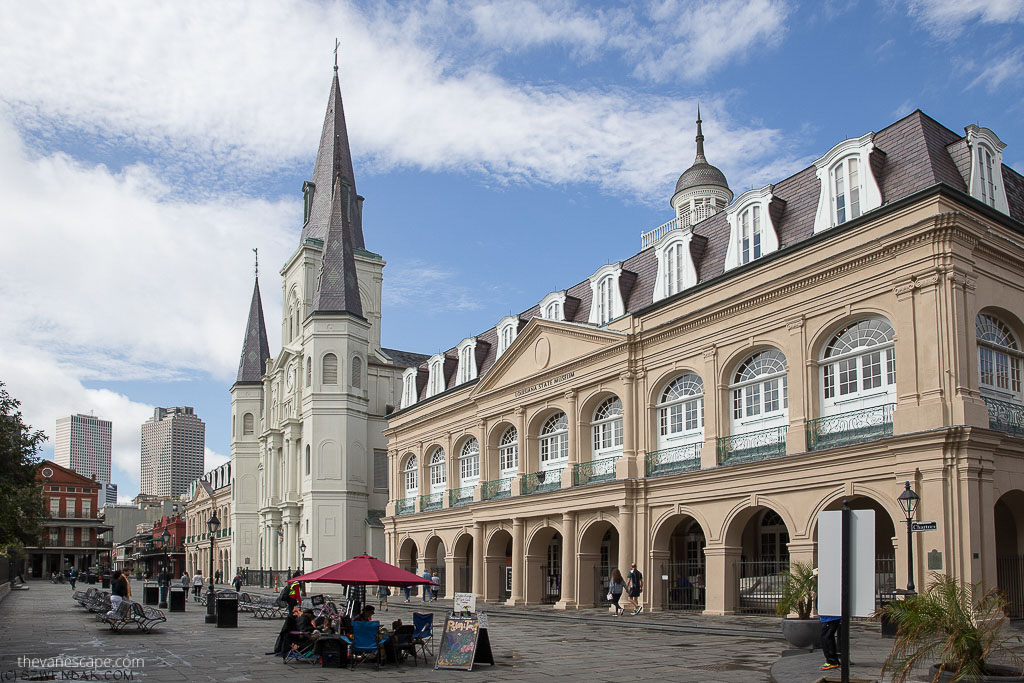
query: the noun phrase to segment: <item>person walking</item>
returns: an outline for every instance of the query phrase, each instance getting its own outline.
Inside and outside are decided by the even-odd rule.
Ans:
[[[69,574],[69,582],[73,591],[75,588],[75,586],[78,576],[76,567],[72,567]]]
[[[430,584],[424,584],[422,587],[422,602],[428,602],[430,598]],[[432,581],[432,576],[430,570],[423,570],[422,578],[427,581]]]
[[[291,581],[288,588],[287,599],[288,607],[289,611],[297,605],[301,605],[302,600],[301,595],[301,587],[299,581]]]
[[[625,583],[619,569],[616,568],[612,571],[609,583],[608,595],[608,599],[613,602],[616,617],[620,617],[624,610],[619,603],[622,594],[625,588]]]
[[[630,570],[626,577],[627,581],[627,597],[634,608],[633,615],[639,615],[643,609],[640,598],[643,587],[643,580],[642,573],[638,570],[635,562],[632,562]]]
[[[404,587],[404,601],[406,604],[410,602],[412,587],[408,585]]]
[[[186,569],[182,574],[180,578],[181,585],[184,590],[184,594],[186,601],[189,594],[191,584],[190,582],[191,578]]]
[[[201,570],[200,572],[198,569],[192,581],[193,591],[193,600],[198,601],[204,585],[204,581]]]
[[[242,584],[242,578],[240,573],[236,573],[236,574],[232,582],[233,587],[236,592],[240,592]]]
[[[440,587],[440,577],[436,571],[432,574],[431,579],[434,584],[431,588],[432,601],[437,601],[439,591]]]
[[[391,592],[389,587],[382,585],[378,587],[377,594],[379,603],[377,607],[382,608],[387,612],[389,608],[388,601]]]

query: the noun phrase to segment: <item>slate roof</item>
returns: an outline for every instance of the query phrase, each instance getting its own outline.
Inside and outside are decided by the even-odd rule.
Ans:
[[[351,313],[362,317],[363,313],[360,297],[350,229],[353,197],[349,195],[352,189],[344,184],[343,176],[335,176],[331,204],[331,213],[321,261],[321,268],[313,298],[313,313]]]
[[[396,365],[403,367],[415,367],[428,360],[431,357],[428,355],[386,348],[381,348],[382,352]]]
[[[935,185],[942,184],[963,192],[968,192],[965,174],[957,165],[958,145],[964,138],[920,111],[915,111],[876,133],[873,141],[876,148],[870,163],[882,194],[883,206]],[[813,165],[775,184],[770,210],[778,235],[781,250],[812,237],[820,187]],[[729,239],[729,226],[724,212],[718,212],[694,226],[694,236],[691,247],[699,282],[723,275]],[[622,295],[627,316],[652,304],[657,268],[656,249],[649,247],[621,262],[623,271],[635,275],[635,280]],[[1024,177],[1004,164],[1002,172],[1011,218],[1024,223]],[[567,296],[578,298],[578,305],[565,307],[566,321],[586,324],[589,318],[592,295],[589,278],[566,290]],[[478,376],[483,376],[497,360],[497,330],[493,327],[477,336],[478,341],[486,341],[489,346],[483,358],[478,358]],[[421,361],[418,383],[418,401],[425,399],[427,364]],[[532,318],[540,316],[539,305],[534,305],[519,314],[520,328]],[[455,387],[455,372],[446,373],[446,390]],[[702,155],[702,139],[698,123],[698,161]],[[455,355],[455,347],[445,352],[447,358]]]
[[[267,337],[258,280],[257,276],[255,282],[243,344],[236,384],[261,384],[267,360],[271,356]]]

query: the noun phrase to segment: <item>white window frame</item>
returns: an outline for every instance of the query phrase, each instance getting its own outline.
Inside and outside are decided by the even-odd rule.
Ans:
[[[759,189],[753,189],[743,193],[725,211],[730,228],[730,238],[727,249],[725,265],[725,270],[729,270],[761,258],[779,249],[779,243],[776,227],[772,220],[769,208],[773,197],[773,185],[767,185]],[[757,214],[760,251],[755,256],[752,239],[749,254],[745,254],[744,231],[744,221],[753,238],[753,217]]]
[[[507,478],[515,476],[518,472],[519,463],[518,432],[516,426],[510,426],[503,433],[499,441],[499,478]]]
[[[890,322],[882,317],[870,317],[854,321],[832,334],[822,352],[820,360],[819,383],[822,416],[830,416],[897,402],[895,359],[895,331]],[[835,343],[846,335],[859,335],[863,337],[855,346],[833,353]],[[873,376],[878,379],[878,385],[865,387],[865,381]],[[877,365],[877,374],[871,369]]]
[[[965,128],[971,163],[970,177],[968,185],[970,194],[984,203],[1005,214],[1009,214],[1009,210],[1002,177],[1003,151],[1006,145],[989,129],[971,124]]]
[[[402,384],[403,388],[402,393],[401,407],[403,409],[415,404],[417,398],[416,393],[416,382],[418,370],[415,366],[407,369],[403,372],[402,379]]]
[[[457,353],[459,359],[457,373],[457,384],[461,384],[477,378],[478,371],[477,367],[475,351],[477,341],[477,337],[470,337],[461,341],[457,347]]]
[[[619,283],[622,270],[622,262],[613,264],[605,265],[598,269],[589,279],[591,287],[592,298],[588,323],[595,325],[603,326],[625,314]]]
[[[443,354],[437,354],[429,360],[428,366],[429,370],[427,396],[430,397],[441,393],[446,390],[444,374],[444,366],[445,358]]]
[[[788,424],[788,381],[785,356],[777,348],[767,348],[748,355],[738,364],[732,374],[733,381],[729,386],[730,403],[729,408],[731,434],[735,435],[782,426]],[[739,378],[744,368],[756,362],[774,365],[768,371],[744,378]],[[767,398],[770,394],[775,398],[769,402]],[[736,415],[739,407],[740,414]]]
[[[980,313],[976,318],[976,341],[978,348],[978,366],[979,388],[982,395],[999,400],[1018,403],[1022,403],[1022,357],[1021,346],[1017,336],[1005,321],[990,313]],[[983,330],[983,325],[992,325],[999,334],[1008,338],[1011,345],[983,337],[992,335]],[[1000,386],[1000,374],[1006,377],[1006,386]],[[991,378],[986,382],[986,374]]]
[[[539,304],[540,315],[543,319],[557,321],[565,321],[565,311],[566,291],[563,290],[550,293],[543,298]]]
[[[418,481],[418,461],[416,455],[412,455],[407,458],[405,466],[403,470],[403,481],[405,494],[406,498],[414,498],[418,493],[419,488]]]
[[[666,384],[659,394],[658,411],[658,450],[704,441],[704,390],[702,378],[697,373],[687,372],[674,378]],[[692,412],[696,424],[691,427],[689,418]],[[673,387],[680,386],[680,392],[673,392]]]
[[[514,341],[518,333],[519,321],[518,316],[506,316],[500,320],[496,326],[496,330],[498,339],[497,353],[496,357],[500,357],[511,345]]]
[[[541,428],[538,440],[539,471],[548,471],[562,469],[568,461],[568,420],[565,412],[559,411],[546,419]]]
[[[480,478],[480,462],[479,441],[474,437],[469,437],[462,446],[459,457],[459,465],[460,487],[472,486],[479,482]]]
[[[445,491],[447,482],[446,463],[446,455],[443,447],[438,446],[431,454],[428,467],[429,480],[431,493],[436,493]]]
[[[874,148],[874,133],[870,132],[858,138],[847,139],[837,144],[826,154],[814,162],[819,183],[819,198],[814,227],[814,234],[839,225],[837,210],[836,183],[837,173],[844,178],[844,190],[848,198],[850,191],[849,182],[849,158],[856,158],[858,169],[857,187],[859,212],[857,216],[851,216],[850,203],[847,199],[843,224],[881,206],[882,202],[881,193],[870,162],[870,156]]]
[[[654,247],[658,264],[658,268],[652,300],[654,302],[674,295],[697,284],[696,270],[690,250],[690,244],[692,240],[692,231],[688,226],[674,229],[665,234]]]
[[[623,452],[623,403],[617,396],[611,396],[603,400],[595,409],[591,421],[592,453],[592,461],[619,455]]]

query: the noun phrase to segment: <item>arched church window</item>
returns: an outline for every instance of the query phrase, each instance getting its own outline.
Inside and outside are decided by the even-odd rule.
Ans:
[[[337,356],[332,353],[328,353],[323,357],[322,368],[323,384],[338,384],[338,363]]]

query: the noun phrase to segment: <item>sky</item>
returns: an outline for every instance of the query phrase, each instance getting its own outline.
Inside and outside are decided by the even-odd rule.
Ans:
[[[253,281],[252,248],[259,248],[263,299],[272,354],[281,348],[281,266],[298,245],[302,219],[301,184],[310,178],[331,83],[335,41],[358,190],[363,196],[366,247],[384,256],[383,345],[433,355],[640,249],[640,233],[673,218],[668,202],[676,179],[693,161],[696,108],[701,105],[708,161],[723,170],[735,194],[783,179],[807,166],[841,140],[879,130],[918,108],[956,132],[972,122],[993,129],[1006,144],[1004,163],[1024,171],[1024,0],[662,0],[596,3],[526,0],[387,2],[0,2],[0,381],[21,403],[26,422],[52,436],[58,416],[88,412],[113,421],[113,477],[123,501],[138,493],[140,426],[158,406],[191,405],[206,423],[206,468],[229,459],[230,389],[237,371]]]

